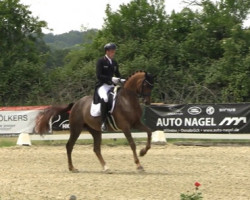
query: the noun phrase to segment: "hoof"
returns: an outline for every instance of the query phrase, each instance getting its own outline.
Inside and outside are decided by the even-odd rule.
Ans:
[[[146,154],[146,150],[145,149],[141,149],[140,151],[140,155],[141,157],[145,155]]]
[[[112,174],[112,171],[110,169],[106,169],[106,170],[101,171],[106,174]]]
[[[79,170],[74,168],[69,170],[73,173],[79,173]]]
[[[111,170],[108,168],[110,167],[104,166],[103,172],[108,174],[112,174]]]
[[[140,167],[137,167],[138,172],[144,172],[145,171],[143,167],[142,166],[138,166]]]

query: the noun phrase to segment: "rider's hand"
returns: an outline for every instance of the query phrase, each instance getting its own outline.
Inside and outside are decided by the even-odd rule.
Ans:
[[[121,84],[122,83],[126,82],[126,79],[120,79]]]
[[[114,84],[118,84],[120,82],[120,78],[114,77],[112,77],[112,81]]]

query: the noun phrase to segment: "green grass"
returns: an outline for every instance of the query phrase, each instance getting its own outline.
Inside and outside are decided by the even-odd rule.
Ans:
[[[17,138],[0,138],[0,147],[6,147],[15,146],[16,144]]]
[[[32,141],[32,145],[37,146],[59,146],[66,145],[67,141],[68,140],[57,140],[53,141]],[[0,136],[0,148],[2,147],[6,147],[15,146],[17,141],[17,137],[5,137],[1,138]],[[120,139],[114,140],[116,139],[106,139],[102,141],[103,146],[104,145],[111,146],[125,145],[128,145],[128,143],[126,139]],[[89,145],[93,144],[93,140],[89,139],[91,140],[78,140],[76,143],[76,144],[81,145]],[[141,142],[145,141],[145,139],[135,139],[136,142]]]
[[[51,146],[49,145],[55,146],[66,145],[67,141],[68,140],[58,140],[56,141],[34,141],[33,140],[32,145],[36,145],[38,146],[42,145]],[[110,139],[106,139],[102,140],[102,142],[103,145],[113,146],[124,145],[128,145],[128,143],[126,139],[116,139],[118,140]],[[93,144],[93,140],[91,139],[87,140],[78,140],[76,143],[76,144],[81,145],[89,145]],[[139,141],[138,139],[135,141]]]
[[[235,144],[250,145],[250,140],[205,140],[185,139],[168,139],[167,142],[171,144],[184,142],[183,143],[190,143],[215,144]],[[66,144],[68,140],[57,140],[55,141],[32,141],[32,145],[37,146],[62,146]],[[0,148],[3,147],[7,147],[16,146],[17,137],[0,137]],[[102,141],[102,145],[112,146],[127,145],[128,145],[128,143],[126,139],[105,139]],[[82,145],[91,145],[93,144],[93,140],[78,140],[75,144]],[[141,139],[138,138],[134,139],[137,144],[144,144],[146,143],[146,139]]]

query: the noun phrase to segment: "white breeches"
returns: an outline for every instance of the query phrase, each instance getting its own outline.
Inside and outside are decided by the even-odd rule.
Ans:
[[[108,102],[108,94],[107,94],[110,89],[114,87],[114,85],[103,84],[98,90],[98,94],[102,100],[103,98],[105,102]]]

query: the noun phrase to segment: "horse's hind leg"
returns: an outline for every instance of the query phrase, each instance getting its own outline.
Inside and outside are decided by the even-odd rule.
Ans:
[[[93,137],[94,143],[94,147],[93,149],[96,155],[102,166],[104,171],[107,171],[108,169],[104,160],[101,153],[101,149],[102,133],[99,131],[97,131],[89,127],[87,127],[88,131],[90,132]]]
[[[70,127],[70,137],[66,145],[67,154],[68,160],[68,167],[70,171],[74,172],[78,172],[79,171],[75,168],[74,167],[72,161],[72,154],[73,148],[75,144],[75,143],[79,136],[82,130],[82,125],[75,125],[71,124]]]

